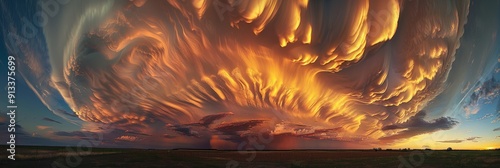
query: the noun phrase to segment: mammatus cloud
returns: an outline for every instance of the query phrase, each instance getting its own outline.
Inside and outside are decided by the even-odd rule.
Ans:
[[[448,129],[457,124],[453,119],[444,117],[428,122],[422,119],[426,112],[418,112],[440,92],[449,72],[464,29],[468,12],[469,1],[381,1],[254,1],[246,0],[221,2],[233,10],[225,10],[212,6],[217,0],[202,0],[195,3],[184,1],[146,1],[120,2],[85,1],[67,4],[58,16],[50,20],[44,31],[49,52],[51,76],[32,78],[45,84],[44,94],[38,94],[44,99],[43,95],[60,96],[82,121],[113,125],[123,130],[150,135],[168,135],[161,144],[173,141],[177,142],[198,143],[199,139],[210,140],[207,135],[231,134],[231,139],[260,129],[280,136],[280,131],[284,134],[316,139],[393,140]],[[124,132],[114,140],[123,141],[145,140],[148,136],[137,138],[129,133]],[[394,135],[390,134],[392,126],[408,128]],[[76,15],[80,17],[61,17]]]
[[[382,130],[388,131],[393,130],[401,130],[393,135],[380,138],[382,140],[391,141],[399,139],[408,138],[418,135],[435,132],[441,130],[446,130],[450,129],[458,123],[458,121],[456,121],[452,118],[448,117],[442,117],[435,119],[431,121],[425,121],[424,118],[426,115],[426,111],[421,111],[415,115],[405,122],[398,124],[389,125],[382,128]]]

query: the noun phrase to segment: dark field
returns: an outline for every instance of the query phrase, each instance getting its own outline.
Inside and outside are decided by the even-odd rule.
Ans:
[[[0,156],[0,167],[257,167],[261,168],[268,167],[421,167],[425,168],[436,167],[500,167],[500,151],[496,150],[484,151],[424,151],[420,150],[402,151],[344,150],[319,151],[311,150],[281,151],[247,151],[249,152],[235,151],[200,150],[156,150],[134,149],[105,149],[101,148],[83,149],[60,147],[26,147],[16,146],[16,161],[7,160],[7,152],[2,152]],[[1,147],[5,151],[6,146]]]

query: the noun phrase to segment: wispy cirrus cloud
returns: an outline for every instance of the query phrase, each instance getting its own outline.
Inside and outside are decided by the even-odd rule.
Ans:
[[[498,81],[492,76],[491,78],[481,83],[479,83],[479,85],[469,97],[469,99],[465,106],[463,107],[465,112],[465,116],[468,117],[472,115],[477,114],[480,109],[481,100],[482,101],[486,101],[485,103],[491,102],[494,99],[500,95],[500,82]]]
[[[59,124],[63,124],[62,123],[56,120],[46,117],[45,116],[42,120],[51,122]]]

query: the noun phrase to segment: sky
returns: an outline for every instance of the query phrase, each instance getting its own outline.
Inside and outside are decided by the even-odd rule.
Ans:
[[[17,144],[49,146],[74,146],[87,142],[95,147],[144,148],[254,149],[364,149],[378,147],[388,148],[479,149],[500,148],[500,43],[497,34],[500,29],[500,1],[406,1],[402,0],[378,1],[279,1],[275,0],[249,1],[245,0],[153,1],[142,0],[124,1],[69,0],[65,1],[1,1],[2,15],[0,78],[7,78],[7,55],[16,56]],[[0,118],[0,126],[7,127],[7,108],[3,108]],[[1,96],[0,107],[7,107],[7,96]],[[0,134],[7,141],[8,133],[3,130]],[[5,95],[8,87],[2,87]]]

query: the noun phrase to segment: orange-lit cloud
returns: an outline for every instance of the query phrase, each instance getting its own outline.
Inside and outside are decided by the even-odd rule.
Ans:
[[[52,70],[51,79],[56,89],[79,118],[88,122],[110,124],[129,131],[114,139],[120,141],[136,141],[157,135],[166,141],[188,137],[194,139],[209,139],[207,143],[220,145],[225,140],[233,141],[261,129],[280,137],[291,136],[298,138],[325,139],[340,141],[375,141],[394,136],[394,131],[383,128],[402,126],[412,121],[427,122],[421,117],[414,121],[415,115],[440,92],[449,72],[462,35],[468,12],[469,1],[386,1],[368,0],[342,1],[282,1],[278,0],[246,1],[199,0],[195,1],[136,1],[124,3],[93,5],[89,2],[80,19],[66,28],[73,38],[63,46],[50,47]],[[436,121],[447,120],[446,127],[438,127],[414,134],[401,132],[402,138],[451,128],[454,124],[450,118],[438,119]],[[48,43],[61,43],[62,38],[52,39],[53,31],[45,30]],[[410,132],[421,128],[408,128]]]
[[[39,130],[46,130],[52,128],[50,126],[38,125],[35,127]]]

